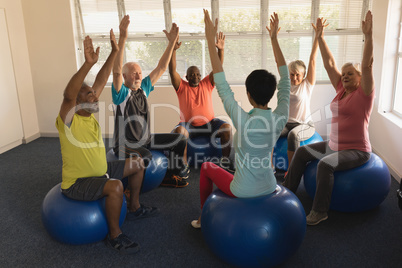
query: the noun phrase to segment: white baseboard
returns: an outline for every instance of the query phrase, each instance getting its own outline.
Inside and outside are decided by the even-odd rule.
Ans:
[[[28,137],[23,138],[22,141],[23,144],[26,144],[37,139],[41,137],[41,135],[39,132],[35,134]]]

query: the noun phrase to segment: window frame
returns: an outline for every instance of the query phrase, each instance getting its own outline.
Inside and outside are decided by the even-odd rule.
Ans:
[[[395,54],[395,58],[396,58],[395,62],[394,81],[391,104],[391,112],[398,116],[398,117],[402,118],[402,113],[398,112],[395,108],[396,96],[397,98],[398,85],[399,85],[401,93],[402,93],[402,77],[399,77],[399,79],[398,78],[399,69],[402,68],[402,9],[401,7],[400,14],[400,19],[398,35],[398,39],[397,50]],[[400,79],[399,83],[398,82]]]

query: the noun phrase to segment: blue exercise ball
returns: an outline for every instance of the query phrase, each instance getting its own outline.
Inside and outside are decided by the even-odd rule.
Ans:
[[[146,170],[141,190],[141,194],[142,193],[148,192],[156,188],[160,185],[164,178],[166,174],[168,166],[168,160],[164,153],[156,150],[149,150],[152,154],[152,158]],[[107,161],[115,161],[119,159],[114,153],[112,149],[107,152]],[[123,186],[126,188],[128,184],[128,177],[122,179]]]
[[[284,171],[288,170],[289,163],[288,161],[288,157],[287,153],[288,145],[287,137],[280,137],[276,143],[274,147],[273,155],[272,158],[275,169],[280,170],[284,170]],[[300,146],[302,146],[306,145],[323,141],[322,137],[316,132],[315,132],[312,137],[304,141],[300,141]]]
[[[345,212],[353,212],[366,211],[374,208],[380,205],[385,199],[390,191],[391,177],[387,166],[381,158],[372,152],[368,162],[358,167],[347,170],[334,172],[334,184],[331,199],[330,209]],[[304,173],[304,182],[305,188],[310,197],[314,199],[316,187],[317,159],[308,164]]]
[[[226,262],[237,267],[270,267],[278,265],[290,258],[300,246],[304,238],[306,230],[306,217],[303,206],[295,195],[284,187],[278,185],[272,194],[253,198],[233,198],[216,189],[208,198],[203,208],[201,217],[202,233],[207,244],[213,253]]]
[[[211,136],[205,135],[196,136],[188,139],[187,144],[187,159],[190,166],[196,167],[201,167],[202,163],[209,162],[218,163],[220,158],[222,157],[222,152],[220,138],[215,138],[214,140]]]
[[[105,197],[95,201],[77,201],[64,196],[61,191],[61,183],[59,183],[48,192],[43,201],[41,211],[42,221],[45,228],[52,237],[56,240],[64,243],[76,245],[93,243],[105,239],[109,231],[105,211]],[[119,222],[120,227],[125,219],[127,211],[127,202],[123,195],[123,202]]]

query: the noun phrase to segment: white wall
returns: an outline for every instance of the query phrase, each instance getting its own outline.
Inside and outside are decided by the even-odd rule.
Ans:
[[[373,3],[374,29],[373,33],[374,37],[374,71],[376,90],[376,97],[369,127],[371,144],[374,150],[387,164],[391,169],[394,176],[399,180],[402,176],[402,144],[401,140],[402,134],[402,122],[397,122],[396,118],[391,118],[393,116],[382,112],[388,109],[387,104],[391,96],[394,78],[392,70],[395,65],[392,64],[393,58],[389,49],[396,46],[397,38],[392,38],[386,35],[386,28],[387,24],[392,27],[388,30],[394,30],[398,31],[399,27],[399,22],[391,24],[390,17],[388,17],[388,12],[393,10],[400,13],[401,4],[399,0],[384,0],[380,1],[376,0]]]
[[[57,136],[57,131],[54,126],[54,122],[59,110],[63,91],[72,74],[77,70],[73,25],[69,0],[60,0],[56,1],[48,0],[21,0],[23,8],[32,74],[39,119],[39,126],[41,134],[47,136]],[[374,43],[375,49],[374,53],[375,61],[374,66],[377,95],[370,125],[370,135],[373,148],[387,163],[394,170],[393,175],[400,179],[402,172],[402,143],[398,141],[401,136],[401,129],[378,112],[378,101],[384,79],[382,74],[388,72],[382,60],[385,46],[385,30],[387,18],[387,6],[388,0],[384,1],[373,0],[373,12],[375,21],[374,26]],[[149,99],[153,116],[151,130],[155,132],[169,132],[176,125],[179,120],[177,97],[172,87],[157,87]],[[334,95],[331,85],[317,85],[313,95],[311,108],[318,133],[325,138],[328,134],[328,127],[330,123],[328,106]],[[105,135],[110,136],[113,132],[113,113],[110,105],[111,101],[110,88],[106,88],[100,100],[102,109],[98,117]],[[236,99],[240,101],[245,110],[251,109],[243,86],[235,86],[234,90]],[[214,109],[217,117],[227,118],[216,92],[214,92]],[[0,1],[0,3],[5,2],[11,4],[15,1]],[[275,103],[277,99],[273,99],[271,103]],[[275,104],[269,106],[275,109]],[[30,78],[30,71],[26,73]],[[27,56],[26,51],[21,52]]]
[[[54,133],[58,133],[54,125],[60,106],[64,89],[70,78],[77,70],[75,51],[75,47],[70,4],[70,0],[59,0],[55,1],[49,0],[21,0],[22,4],[29,50],[29,57],[31,64],[33,83],[35,90],[35,98],[37,105],[37,113],[39,120],[39,126],[41,134]]]
[[[24,18],[22,10],[21,1],[11,0],[0,0],[0,7],[5,9],[12,58],[19,103],[23,130],[23,140],[28,142],[38,137],[39,137],[39,129],[36,104],[35,102],[34,89],[32,81],[32,73],[29,59],[29,55],[24,22]],[[5,127],[5,122],[2,122],[3,127]],[[2,88],[0,90],[6,90],[8,89]]]

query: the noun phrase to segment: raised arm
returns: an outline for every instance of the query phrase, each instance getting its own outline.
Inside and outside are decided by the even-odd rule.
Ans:
[[[95,79],[95,81],[92,87],[95,92],[96,96],[99,98],[107,82],[113,67],[114,62],[119,50],[119,48],[116,41],[115,36],[112,29],[110,31],[110,40],[112,49],[106,61],[98,73]]]
[[[156,68],[149,74],[151,81],[152,85],[156,85],[155,84],[166,70],[168,67],[169,63],[171,59],[173,50],[178,40],[179,34],[179,29],[175,23],[173,23],[170,32],[168,32],[165,30],[163,31],[165,34],[169,42],[167,47],[165,51],[160,59]]]
[[[117,93],[119,92],[123,83],[122,70],[124,54],[124,49],[128,34],[128,27],[130,23],[130,20],[129,15],[125,15],[121,21],[119,27],[120,34],[119,37],[119,41],[118,45],[119,49],[118,53],[114,62],[113,69],[113,84],[115,89]]]
[[[324,38],[324,28],[328,26],[330,24],[325,24],[326,20],[322,18],[317,18],[317,20],[316,25],[312,25],[315,30],[321,54],[323,61],[324,67],[326,70],[330,80],[334,88],[336,88],[341,78],[341,74],[339,70],[337,68],[335,60]]]
[[[306,77],[307,81],[312,85],[314,85],[316,82],[316,60],[318,49],[318,39],[316,33],[314,38],[311,52],[308,67]],[[314,24],[312,24],[313,26],[314,28]]]
[[[278,32],[280,31],[278,14],[274,12],[270,19],[270,27],[266,26],[266,28],[268,31],[270,35],[273,51],[276,63],[277,63],[278,71],[280,66],[286,65],[286,62],[282,52],[280,48],[279,43],[277,37]]]
[[[363,90],[366,95],[370,95],[374,89],[373,65],[373,47],[372,26],[373,24],[372,19],[372,15],[371,11],[368,11],[364,21],[362,21],[362,30],[365,37],[362,62],[361,66],[362,70],[361,85]]]
[[[212,67],[212,71],[215,75],[215,73],[223,72],[223,70],[222,63],[220,59],[217,51],[215,47],[216,46],[215,42],[215,38],[217,31],[218,21],[217,19],[214,26],[210,18],[208,11],[204,9],[205,34],[207,40],[209,53],[210,55],[211,63]]]
[[[99,46],[95,51],[93,47],[92,40],[89,36],[86,36],[84,42],[84,50],[85,62],[81,67],[72,77],[65,88],[63,100],[61,105],[59,114],[64,123],[67,124],[71,123],[74,112],[71,112],[74,107],[75,107],[76,103],[77,96],[83,83],[86,76],[94,64],[98,61],[99,55]]]
[[[217,33],[216,34],[216,41],[215,45],[218,50],[218,56],[220,60],[222,65],[223,65],[224,59],[224,53],[225,39],[225,35],[221,32]],[[210,81],[212,85],[215,85],[213,74],[213,72],[211,72],[209,76]],[[218,19],[215,20],[215,24],[217,27],[218,23]]]
[[[181,81],[181,77],[176,68],[177,68],[176,57],[176,50],[180,48],[182,42],[178,42],[178,40],[177,40],[173,50],[171,58],[169,64],[169,72],[171,79],[172,84],[175,90],[177,91],[180,85]]]

